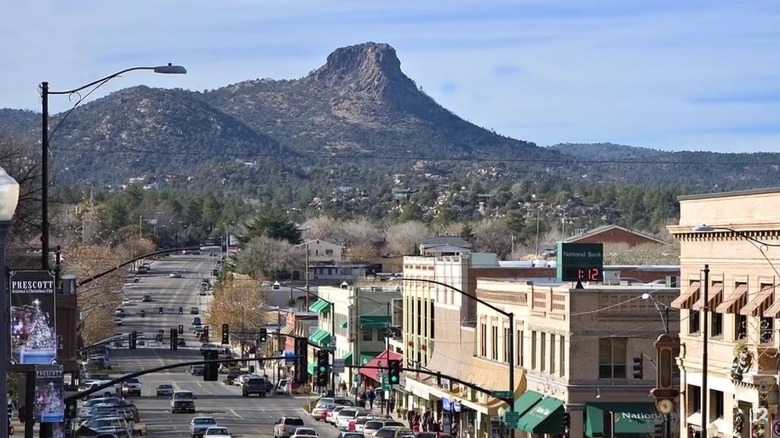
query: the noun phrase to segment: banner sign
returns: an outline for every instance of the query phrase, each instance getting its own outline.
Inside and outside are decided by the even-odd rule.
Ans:
[[[63,400],[63,367],[60,365],[39,365],[35,367],[35,418],[41,423],[59,423],[64,421],[64,416],[65,406]]]
[[[57,344],[55,313],[56,306],[55,281],[53,272],[45,270],[10,271],[9,278],[10,296],[11,363],[20,365],[39,364],[56,364]]]

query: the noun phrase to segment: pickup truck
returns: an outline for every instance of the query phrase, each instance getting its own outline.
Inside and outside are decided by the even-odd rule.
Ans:
[[[122,394],[126,396],[142,396],[141,391],[142,385],[138,378],[130,378],[123,383],[122,388]]]
[[[107,397],[119,394],[121,392],[121,388],[118,384],[114,384],[103,389],[92,393],[85,397],[84,399],[100,397]],[[86,391],[97,387],[108,382],[109,381],[87,381],[84,385],[79,388],[79,392]]]
[[[190,391],[184,391],[178,390],[173,392],[174,393],[170,403],[170,413],[195,413],[194,394]]]

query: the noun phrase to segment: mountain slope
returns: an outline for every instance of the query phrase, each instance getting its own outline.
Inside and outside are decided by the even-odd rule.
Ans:
[[[256,132],[239,121],[205,104],[190,91],[155,89],[141,86],[125,89],[76,109],[59,127],[51,138],[52,155],[66,168],[61,175],[67,180],[76,180],[87,172],[98,180],[117,181],[117,176],[126,177],[172,173],[186,173],[193,168],[233,160],[250,160],[258,156],[272,156],[289,153],[268,137]],[[50,126],[55,127],[62,119],[62,114],[52,119]]]

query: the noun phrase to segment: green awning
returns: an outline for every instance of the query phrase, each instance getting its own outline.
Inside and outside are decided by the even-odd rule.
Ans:
[[[327,302],[320,299],[319,299],[309,307],[309,311],[315,313],[321,314],[322,313],[326,313],[328,312],[330,308],[330,304]]]
[[[563,433],[562,427],[563,413],[563,401],[552,397],[548,397],[542,399],[527,412],[520,417],[517,424],[518,428],[529,433],[540,434],[559,434]]]
[[[587,403],[585,411],[585,431],[587,436],[593,438],[603,438],[604,412],[614,412],[614,432],[615,436],[625,435],[654,434],[655,424],[663,421],[663,417],[657,410],[653,402],[614,402],[612,403]]]
[[[315,374],[315,370],[316,364],[314,363],[308,363],[307,366],[307,370],[308,374],[313,375]]]
[[[319,329],[309,336],[309,339],[311,342],[321,346],[325,346],[330,344],[331,336],[329,332]]]
[[[390,323],[390,317],[386,316],[360,316],[360,323],[361,329],[378,329],[387,327]]]
[[[352,358],[353,356],[351,352],[344,356],[343,358],[345,365],[352,365]]]
[[[365,365],[370,361],[379,355],[382,352],[361,352],[360,357],[360,365]]]
[[[515,412],[522,416],[542,399],[544,395],[534,391],[526,390],[520,397],[516,399],[514,404],[515,408]]]
[[[347,328],[348,326],[348,321],[344,320],[346,321],[341,322],[340,325],[341,328]]]

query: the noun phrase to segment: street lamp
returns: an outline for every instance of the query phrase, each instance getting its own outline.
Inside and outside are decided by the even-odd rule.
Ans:
[[[9,297],[6,287],[6,244],[8,232],[17,206],[19,195],[19,185],[16,180],[7,174],[4,169],[0,168],[0,296],[2,312],[2,321],[7,322]],[[4,406],[0,411],[0,428],[6,428],[9,423],[8,414],[6,407],[8,403],[7,368],[8,349],[9,345],[7,339],[0,340],[0,406]],[[5,333],[9,326],[5,326],[1,332]],[[7,428],[5,433],[0,433],[0,436],[7,436]]]
[[[49,116],[48,99],[49,95],[72,95],[91,87],[99,87],[107,82],[128,72],[139,70],[148,70],[160,74],[187,74],[186,69],[182,66],[174,65],[170,64],[159,66],[137,67],[128,68],[74,89],[63,91],[49,91],[49,83],[45,81],[40,84],[42,115],[41,143],[42,149],[41,175],[42,183],[41,190],[42,208],[41,212],[42,216],[41,222],[42,234],[41,238],[42,246],[42,269],[49,269],[49,245],[48,190],[49,180],[48,175],[49,143],[51,135],[49,133]],[[81,102],[83,98],[79,98],[71,111]]]

